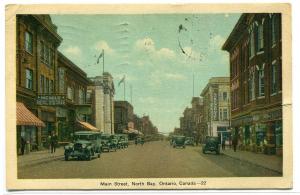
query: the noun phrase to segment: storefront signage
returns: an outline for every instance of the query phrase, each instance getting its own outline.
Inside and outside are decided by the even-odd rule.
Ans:
[[[38,95],[37,98],[37,105],[53,106],[60,105],[64,105],[65,103],[65,96],[63,95]]]

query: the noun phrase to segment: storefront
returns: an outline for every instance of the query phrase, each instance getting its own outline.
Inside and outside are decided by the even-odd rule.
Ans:
[[[27,109],[23,103],[19,102],[18,101],[16,105],[17,107],[16,115],[17,117],[17,154],[21,154],[28,153],[32,151],[37,150],[39,145],[38,140],[38,127],[44,127],[45,125],[44,123],[31,112]]]

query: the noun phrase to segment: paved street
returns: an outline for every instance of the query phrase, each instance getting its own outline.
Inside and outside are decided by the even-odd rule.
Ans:
[[[178,177],[209,177],[248,176],[281,176],[278,172],[258,166],[248,162],[238,160],[223,154],[220,155],[210,154],[203,155],[199,147],[187,147],[184,149],[170,147],[169,143],[165,141],[148,142],[143,146],[130,145],[129,148],[115,152],[103,153],[101,158],[96,158],[90,161],[80,161],[74,160],[65,162],[62,155],[58,160],[54,160],[46,163],[41,163],[30,166],[19,166],[19,178],[80,178],[141,178],[145,177],[149,178]]]

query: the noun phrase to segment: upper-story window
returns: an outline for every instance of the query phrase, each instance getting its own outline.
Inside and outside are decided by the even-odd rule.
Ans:
[[[223,92],[223,101],[227,101],[227,92]]]
[[[223,108],[223,120],[228,120],[228,112],[227,108]]]
[[[49,93],[49,80],[50,79],[46,78],[45,89],[45,93]]]
[[[74,89],[72,87],[68,86],[67,91],[67,98],[73,101],[74,101]]]
[[[258,88],[259,86],[258,91],[259,97],[261,97],[265,95],[264,79],[264,69],[262,68],[258,70]]]
[[[48,44],[43,41],[41,41],[40,44],[40,57],[41,59],[45,64],[49,66],[53,66],[54,64],[54,54],[53,50]]]
[[[26,87],[27,89],[31,89],[32,91],[33,87],[33,71],[30,69],[26,69]]]
[[[271,66],[271,93],[273,94],[277,92],[278,88],[278,78],[277,73],[278,75],[277,65],[276,61],[274,61]]]
[[[279,25],[278,18],[275,13],[274,15],[273,13],[271,20],[271,24],[272,40],[272,45],[275,45],[278,39],[279,31]]]
[[[40,93],[43,93],[44,92],[44,88],[45,78],[42,74],[40,77]]]
[[[84,90],[80,88],[79,91],[79,95],[78,93],[79,97],[79,104],[84,104]]]
[[[31,33],[27,31],[25,33],[25,50],[30,53],[32,54],[33,52],[33,37],[32,33]]]
[[[52,94],[54,90],[54,84],[53,80],[50,80],[49,87],[49,93]]]
[[[257,36],[257,40],[256,43],[257,41],[256,47],[257,45],[256,51],[258,52],[263,51],[264,46],[264,42],[263,29],[263,24],[260,23],[260,25],[259,23],[256,29],[257,33],[255,34],[257,34],[256,38]]]
[[[250,55],[249,56],[250,58],[254,56],[255,52],[255,42],[253,29],[250,33],[250,37],[249,50]]]

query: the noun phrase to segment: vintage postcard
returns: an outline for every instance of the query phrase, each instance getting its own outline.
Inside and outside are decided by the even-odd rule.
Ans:
[[[292,189],[292,165],[291,58],[291,8],[289,4],[177,4],[171,5],[6,5],[6,106],[7,189],[146,189]]]

